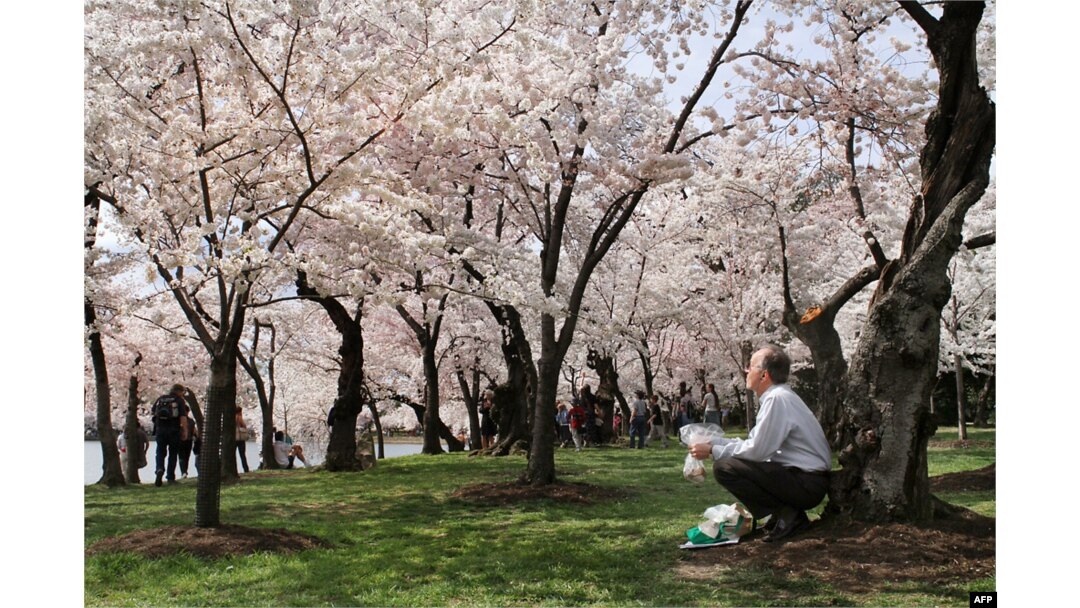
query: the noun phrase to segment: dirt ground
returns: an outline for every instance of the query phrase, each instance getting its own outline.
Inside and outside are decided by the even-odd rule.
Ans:
[[[910,581],[936,585],[964,582],[991,575],[995,570],[995,520],[962,509],[955,515],[916,527],[909,524],[869,525],[832,519],[827,521],[817,520],[786,542],[775,544],[761,542],[762,532],[754,531],[739,544],[682,552],[678,575],[687,578],[711,578],[735,564],[768,568],[796,577],[814,577],[831,583],[838,592],[864,593],[881,589],[891,583]],[[227,525],[216,528],[172,527],[136,531],[123,536],[105,539],[91,546],[86,552],[128,551],[156,558],[185,551],[193,555],[211,558],[260,552],[291,552],[330,545],[323,540],[282,529],[266,529]],[[582,504],[612,499],[612,492],[581,483],[561,483],[542,488],[512,483],[491,483],[463,487],[453,494],[454,498],[491,505],[543,499]],[[995,466],[979,470],[936,477],[931,480],[931,492],[986,490],[995,489]]]

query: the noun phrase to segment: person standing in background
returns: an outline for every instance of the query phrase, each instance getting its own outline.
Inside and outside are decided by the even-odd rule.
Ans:
[[[235,410],[235,433],[236,447],[241,465],[245,473],[249,473],[249,466],[246,459],[246,442],[248,438],[248,429],[242,415],[242,410],[238,405]]]
[[[721,418],[718,397],[715,391],[714,385],[710,383],[705,388],[705,392],[702,401],[702,408],[704,412],[704,422],[715,424],[721,426]]]
[[[182,478],[187,478],[189,474],[189,467],[190,457],[194,447],[194,443],[196,435],[194,430],[195,428],[195,421],[189,416],[184,416],[181,421],[182,428],[186,430],[180,443],[179,456],[179,466]]]

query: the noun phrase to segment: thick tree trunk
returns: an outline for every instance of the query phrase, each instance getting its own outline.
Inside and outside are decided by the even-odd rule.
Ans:
[[[330,471],[352,471],[363,470],[364,463],[357,453],[356,430],[356,421],[367,399],[367,394],[363,383],[364,377],[363,337],[359,322],[349,326],[347,330],[342,332],[342,341],[338,351],[341,359],[341,365],[338,380],[338,393],[333,405],[334,409],[334,423],[331,428],[329,441],[326,453],[325,468]]]
[[[839,449],[842,433],[841,415],[842,411],[844,381],[848,367],[843,355],[840,337],[834,326],[834,315],[830,312],[822,314],[807,323],[800,323],[799,319],[788,319],[789,315],[785,314],[785,324],[810,350],[813,361],[817,388],[816,393],[817,417],[833,450]]]
[[[87,299],[84,304],[85,324],[89,328],[88,345],[95,377],[96,405],[96,419],[103,458],[102,476],[97,483],[112,487],[125,485],[124,477],[121,466],[116,434],[112,426],[109,384],[105,356],[102,344],[100,333],[93,328],[96,321],[96,313],[91,302]]]
[[[435,345],[434,340],[428,339],[423,346],[422,359],[426,390],[425,395],[425,411],[423,421],[423,454],[440,454],[444,452],[439,439],[440,427],[444,427],[439,414],[440,403],[438,369],[435,354]]]
[[[927,441],[935,430],[929,411],[929,399],[935,380],[940,325],[938,315],[943,304],[942,291],[947,298],[948,285],[943,273],[937,279],[913,266],[912,271],[873,307],[851,364],[845,404],[845,433],[839,459],[843,469],[834,473],[829,506],[830,512],[844,512],[863,520],[876,521],[929,519],[932,514],[927,473]]]
[[[136,359],[135,366],[129,378],[127,406],[124,429],[128,453],[124,475],[126,482],[130,484],[140,484],[139,472],[140,468],[138,464],[142,457],[142,446],[139,432],[138,408],[141,402],[138,396],[139,381],[137,371],[137,367],[142,358],[140,354]]]
[[[357,456],[356,421],[369,396],[365,386],[363,322],[364,300],[360,299],[357,305],[355,315],[351,315],[340,301],[331,297],[324,297],[308,283],[306,272],[298,271],[296,283],[298,294],[314,301],[323,307],[330,319],[341,336],[341,344],[338,350],[341,362],[338,378],[338,391],[334,403],[334,424],[331,428],[324,467],[331,471],[350,471],[363,469],[363,461]],[[372,403],[372,412],[378,428],[377,411]],[[380,456],[382,452],[381,429],[378,438]]]
[[[600,441],[605,444],[613,442],[616,438],[612,423],[614,412],[615,402],[618,401],[621,409],[623,420],[628,423],[630,414],[629,407],[618,383],[619,376],[616,370],[614,358],[590,349],[587,359],[587,365],[598,374],[598,384],[595,395],[603,413],[603,423],[600,428]]]
[[[239,474],[237,470],[236,427],[235,419],[237,406],[234,397],[233,401],[227,405],[223,413],[221,443],[221,455],[222,481],[228,483],[239,481]],[[234,386],[233,393],[235,397],[235,365],[234,368]]]
[[[840,453],[842,471],[833,473],[828,512],[848,514],[863,521],[928,520],[933,514],[927,475],[927,441],[935,429],[928,408],[938,365],[941,313],[952,292],[946,269],[961,244],[964,217],[986,190],[995,142],[994,106],[978,81],[975,38],[984,7],[982,3],[945,3],[941,18],[936,19],[918,2],[900,2],[925,32],[940,75],[938,102],[926,125],[927,142],[920,156],[922,187],[911,208],[899,257],[884,269],[849,369],[845,395],[843,448]]]
[[[223,446],[222,435],[226,413],[234,411],[236,398],[236,373],[237,363],[235,350],[231,350],[232,356],[214,356],[211,360],[205,412],[202,430],[202,442],[199,456],[200,464],[196,495],[195,526],[200,527],[215,527],[220,525],[220,488],[222,480],[222,460],[221,453]]]
[[[264,401],[260,400],[261,424],[262,431],[261,436],[261,452],[262,456],[259,468],[271,470],[280,468],[274,457],[273,446],[274,438],[273,405],[268,401]]]
[[[498,425],[499,439],[495,446],[489,449],[489,453],[496,456],[507,456],[516,447],[529,451],[531,443],[530,406],[534,403],[537,383],[537,373],[532,361],[531,348],[524,336],[517,310],[504,305],[493,312],[503,325],[503,338],[501,346],[507,370],[507,382],[495,389],[495,405],[499,409],[495,419]]]
[[[123,472],[121,466],[116,434],[112,427],[109,385],[106,360],[101,339],[101,335],[96,326],[96,311],[88,291],[84,295],[84,325],[87,331],[88,346],[95,378],[96,402],[96,419],[102,452],[102,476],[97,483],[112,487],[125,485]],[[101,200],[95,186],[86,190],[84,197],[85,222],[84,229],[84,268],[88,272],[91,266],[91,253],[96,241],[96,231]]]
[[[538,366],[538,385],[534,406],[532,438],[524,481],[535,487],[555,483],[554,449],[555,433],[554,407],[559,375],[559,362],[553,360],[553,357],[541,356]]]

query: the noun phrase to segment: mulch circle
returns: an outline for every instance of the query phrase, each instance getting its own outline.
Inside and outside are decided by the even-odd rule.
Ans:
[[[988,491],[996,489],[996,464],[992,464],[981,469],[956,473],[945,474],[931,478],[930,483],[930,489],[934,492]]]
[[[265,552],[274,553],[291,553],[309,549],[332,546],[319,538],[282,529],[257,528],[235,525],[223,525],[218,527],[206,528],[191,526],[172,526],[134,531],[124,535],[104,539],[90,546],[87,550],[88,554],[108,552],[131,552],[147,557],[162,557],[185,553],[199,557],[216,558]]]

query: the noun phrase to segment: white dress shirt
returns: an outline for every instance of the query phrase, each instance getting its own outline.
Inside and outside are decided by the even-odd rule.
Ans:
[[[734,438],[720,438],[712,441],[712,455],[714,459],[736,457],[751,461],[769,461],[809,472],[828,471],[831,467],[830,449],[820,424],[800,397],[785,384],[777,384],[768,388],[760,397],[761,405],[756,424],[745,440]]]

